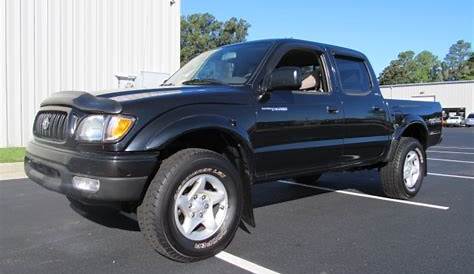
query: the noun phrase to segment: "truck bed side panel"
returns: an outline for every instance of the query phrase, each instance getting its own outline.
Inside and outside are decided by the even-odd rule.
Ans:
[[[427,142],[427,146],[432,146],[437,144],[441,141],[442,125],[442,110],[441,105],[437,102],[412,101],[410,100],[400,100],[386,99],[389,105],[393,122],[397,128],[405,128],[413,120],[422,119],[428,130]]]

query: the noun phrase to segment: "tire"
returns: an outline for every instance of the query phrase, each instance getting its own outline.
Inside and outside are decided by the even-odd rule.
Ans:
[[[303,176],[295,177],[294,180],[298,183],[311,185],[315,185],[319,182],[318,181],[322,174],[315,174],[313,175],[307,176]]]
[[[394,154],[391,161],[380,170],[381,179],[383,192],[387,197],[399,199],[408,199],[416,196],[421,187],[423,179],[426,173],[426,155],[423,147],[418,140],[408,137],[402,137]],[[418,161],[418,173],[416,171],[416,161]],[[404,171],[405,169],[407,175],[405,180]],[[405,163],[407,162],[406,170],[405,167]],[[414,175],[419,174],[417,177]]]
[[[164,160],[150,184],[143,200],[137,211],[139,226],[146,239],[157,252],[166,257],[179,262],[193,262],[213,256],[225,248],[232,240],[239,225],[243,206],[240,176],[234,166],[223,156],[212,151],[201,149],[184,149]],[[189,218],[188,224],[202,220],[210,220],[209,215],[214,217],[214,223],[204,221],[195,227],[190,225],[186,235],[185,220]],[[218,204],[214,205],[213,199],[217,192],[223,200]],[[194,187],[200,185],[205,188],[193,192]],[[188,209],[182,206],[182,203],[191,204]],[[222,196],[222,192],[227,194]]]

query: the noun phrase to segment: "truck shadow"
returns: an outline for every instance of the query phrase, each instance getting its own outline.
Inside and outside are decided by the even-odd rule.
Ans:
[[[277,181],[273,181],[266,183],[258,184],[254,186],[252,191],[253,199],[253,207],[258,208],[305,198],[324,194],[332,191],[303,186],[287,184]],[[328,173],[322,176],[318,182],[315,182],[314,186],[319,186],[336,190],[354,190],[363,193],[372,195],[383,196],[380,184],[380,179],[377,172],[369,171],[361,172]],[[111,228],[132,231],[140,231],[139,226],[137,221],[136,214],[122,212],[112,208],[102,207],[96,206],[92,207],[88,206],[83,208],[70,204],[70,207],[77,213],[95,223]],[[246,232],[248,230],[241,226]]]
[[[380,177],[376,171],[364,171],[362,172],[332,172],[324,175],[316,182],[310,185],[304,186],[288,184],[278,181],[261,184],[254,186],[252,194],[253,196],[253,207],[256,208],[277,204],[313,196],[324,194],[332,191],[325,189],[340,190],[351,190],[362,193],[379,196],[384,196],[381,187]],[[292,180],[287,181],[292,182]]]
[[[77,213],[83,217],[93,222],[110,228],[114,228],[123,230],[134,231],[140,231],[140,229],[136,218],[136,214],[132,214],[123,212],[116,209],[107,207],[99,206],[89,206],[83,207],[75,205],[70,203],[70,207]]]

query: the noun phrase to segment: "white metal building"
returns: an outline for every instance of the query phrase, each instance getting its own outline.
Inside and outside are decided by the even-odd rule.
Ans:
[[[180,44],[180,0],[0,0],[0,147],[25,145],[31,137],[33,119],[41,101],[50,94],[62,90],[92,90],[117,88],[116,74],[137,74],[144,71],[170,74],[179,68]]]
[[[393,99],[419,100],[424,101],[434,101],[439,102],[447,115],[454,114],[466,116],[470,113],[474,113],[474,81],[451,81],[449,82],[421,83],[422,84],[408,84],[385,86],[381,86],[381,90],[384,98]]]

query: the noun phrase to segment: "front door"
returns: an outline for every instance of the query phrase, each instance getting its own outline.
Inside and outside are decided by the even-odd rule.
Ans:
[[[276,90],[270,91],[268,96],[257,103],[256,117],[257,121],[256,127],[251,137],[256,156],[256,162],[257,176],[271,178],[283,174],[315,172],[337,165],[341,160],[343,148],[343,115],[342,106],[338,96],[329,89],[322,54],[313,48],[303,48],[293,49],[289,48],[282,52],[280,60],[274,68],[285,67],[300,67],[304,72],[302,87],[296,90]]]

